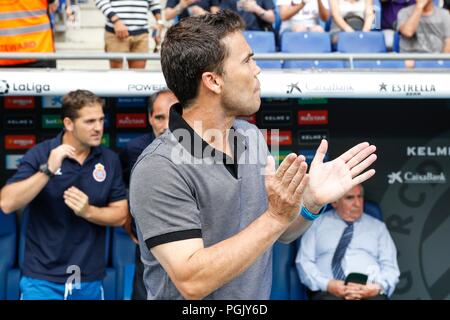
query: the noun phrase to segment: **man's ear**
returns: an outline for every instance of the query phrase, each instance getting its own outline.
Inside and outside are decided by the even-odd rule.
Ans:
[[[74,129],[74,123],[69,117],[65,117],[63,120],[64,127],[66,131],[72,132]]]
[[[220,94],[222,91],[223,82],[221,76],[216,73],[212,72],[204,72],[202,75],[202,82],[205,87],[211,91],[216,94]]]

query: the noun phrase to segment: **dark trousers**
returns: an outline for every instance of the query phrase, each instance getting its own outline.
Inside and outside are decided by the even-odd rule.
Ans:
[[[43,61],[38,61],[29,63],[13,65],[4,66],[0,66],[0,68],[56,68],[56,61],[54,60],[41,60]]]
[[[319,291],[315,291],[317,292],[310,292],[309,295],[311,300],[342,300],[344,299],[335,296],[327,292]],[[363,300],[388,300],[387,296],[385,295],[379,295],[365,299]]]
[[[140,251],[139,246],[136,246],[135,272],[133,282],[133,287],[132,300],[147,300],[147,294],[143,279],[144,267],[140,257]]]

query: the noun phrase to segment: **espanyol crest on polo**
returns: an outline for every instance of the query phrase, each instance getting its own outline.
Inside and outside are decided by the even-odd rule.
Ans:
[[[100,163],[99,163],[95,165],[95,169],[93,171],[93,178],[98,182],[103,182],[106,178],[106,174],[105,167]]]

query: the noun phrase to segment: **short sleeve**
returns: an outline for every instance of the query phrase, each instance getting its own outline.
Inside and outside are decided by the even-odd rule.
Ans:
[[[410,7],[407,7],[402,9],[398,12],[397,19],[397,27],[396,25],[397,31],[399,31],[401,26],[405,23],[409,16],[410,11],[408,8]]]
[[[36,147],[29,150],[20,161],[18,168],[15,174],[9,179],[8,178],[7,184],[18,182],[26,179],[30,177],[39,171],[39,167],[42,163],[39,162],[38,149]]]
[[[113,172],[113,178],[111,188],[109,192],[108,202],[113,202],[121,200],[126,199],[126,192],[125,185],[124,185],[122,172],[121,165],[118,154],[114,154],[114,157],[112,162]]]
[[[445,40],[446,40],[450,39],[450,12],[448,11],[444,11],[444,24],[445,36]]]
[[[148,249],[161,244],[193,238],[202,238],[201,229],[200,213],[195,196],[195,192],[181,172],[183,164],[177,166],[168,159],[159,155],[147,155],[136,164],[131,175],[130,184],[130,208]]]

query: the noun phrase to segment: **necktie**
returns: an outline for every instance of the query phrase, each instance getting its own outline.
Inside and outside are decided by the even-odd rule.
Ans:
[[[332,259],[332,270],[334,278],[338,280],[345,280],[345,275],[341,263],[344,256],[347,248],[352,239],[353,233],[353,222],[346,222],[348,226],[344,230],[339,242],[336,248],[334,255]]]

